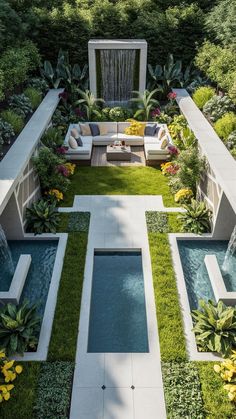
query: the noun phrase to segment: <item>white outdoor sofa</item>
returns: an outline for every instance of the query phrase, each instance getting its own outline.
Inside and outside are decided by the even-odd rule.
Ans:
[[[158,139],[158,133],[154,136],[145,136],[128,135],[124,132],[126,128],[130,126],[130,122],[102,122],[101,124],[107,128],[107,135],[89,136],[83,136],[80,134],[81,139],[83,143],[83,146],[79,146],[75,149],[70,148],[68,143],[72,128],[76,128],[80,132],[80,128],[79,124],[70,124],[65,138],[64,145],[68,147],[66,154],[67,160],[91,161],[92,150],[93,146],[105,146],[110,144],[117,140],[125,140],[126,145],[135,146],[144,146],[145,155],[147,162],[168,160],[170,156],[168,148],[161,149],[161,140]],[[157,124],[157,127],[163,127],[168,138],[169,145],[173,143],[166,124]],[[101,123],[97,122],[98,126]]]

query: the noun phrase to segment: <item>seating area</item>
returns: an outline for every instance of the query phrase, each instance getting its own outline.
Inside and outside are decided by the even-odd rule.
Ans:
[[[171,137],[166,124],[156,124],[152,122],[147,122],[144,127],[142,135],[127,134],[126,132],[133,122],[113,122],[89,123],[77,124],[70,124],[65,139],[64,144],[67,148],[66,157],[69,160],[90,162],[91,160],[93,147],[112,145],[116,141],[124,141],[126,146],[143,146],[146,160],[146,164],[168,160],[170,156],[168,146],[172,144]]]

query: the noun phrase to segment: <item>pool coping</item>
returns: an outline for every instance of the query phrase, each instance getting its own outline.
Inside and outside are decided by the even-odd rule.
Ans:
[[[191,309],[189,303],[188,295],[181,260],[177,240],[205,240],[203,239],[212,240],[218,240],[210,234],[204,234],[200,236],[190,233],[169,233],[168,236],[171,252],[173,265],[175,273],[180,305],[183,318],[183,322],[185,335],[187,352],[190,360],[193,361],[222,361],[222,358],[214,352],[198,352],[194,332],[192,331],[193,325],[191,314]]]
[[[59,287],[63,265],[67,242],[68,237],[68,233],[44,234],[37,236],[31,233],[25,233],[23,240],[58,240],[58,245],[49,289],[45,308],[38,342],[37,351],[33,352],[24,352],[24,356],[13,356],[14,360],[21,361],[45,361],[47,357],[53,323],[57,300],[57,295]]]

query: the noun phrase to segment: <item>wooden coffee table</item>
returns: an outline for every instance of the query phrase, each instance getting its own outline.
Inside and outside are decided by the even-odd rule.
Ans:
[[[131,159],[131,147],[129,146],[112,146],[108,145],[107,148],[106,152],[107,160],[110,161],[130,161]]]

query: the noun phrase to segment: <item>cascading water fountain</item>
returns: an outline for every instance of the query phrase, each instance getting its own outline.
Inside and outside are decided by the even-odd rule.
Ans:
[[[224,261],[222,268],[224,272],[230,272],[232,269],[233,264],[235,264],[236,262],[235,258],[236,248],[236,224],[232,233],[228,246]]]
[[[132,49],[104,49],[100,51],[101,66],[102,96],[107,104],[111,106],[124,104],[130,100],[134,86],[135,61],[136,51]]]
[[[14,266],[10,249],[6,238],[5,233],[0,223],[0,267],[2,263],[3,264],[6,272],[12,275],[13,275],[14,271]]]

